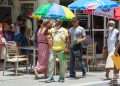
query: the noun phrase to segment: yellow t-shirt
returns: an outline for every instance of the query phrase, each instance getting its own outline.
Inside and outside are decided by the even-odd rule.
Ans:
[[[55,51],[59,51],[64,50],[64,49],[66,45],[66,37],[68,36],[68,32],[67,29],[66,29],[62,27],[61,28],[57,30],[56,28],[52,28],[50,31],[51,35],[52,33],[53,41],[53,45],[52,49]]]

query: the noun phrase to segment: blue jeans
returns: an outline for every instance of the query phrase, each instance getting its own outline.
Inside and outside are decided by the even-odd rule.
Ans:
[[[78,44],[74,46],[70,49],[70,77],[75,77],[76,76],[75,69],[75,61],[76,57],[79,59],[80,64],[80,68],[82,72],[82,74],[84,77],[86,73],[85,69],[85,65],[82,57],[83,54],[82,47],[80,44]],[[76,53],[75,54],[76,51],[79,52],[79,55],[76,56]]]

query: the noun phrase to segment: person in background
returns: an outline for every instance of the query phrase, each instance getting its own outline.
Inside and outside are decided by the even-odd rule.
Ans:
[[[56,69],[55,66],[56,68],[55,64],[56,66],[55,62],[56,64],[56,59],[59,59],[60,65],[60,76],[59,74],[60,78],[59,76],[59,82],[64,82],[64,79],[66,67],[65,49],[69,48],[68,47],[67,45],[68,43],[67,38],[68,40],[68,31],[64,28],[62,26],[62,22],[58,20],[59,21],[56,21],[55,27],[50,30],[50,34],[51,32],[53,42],[52,43],[51,51],[50,54],[51,52],[49,59],[48,74],[48,80],[47,78],[46,82],[49,83],[55,80],[53,79],[54,73],[54,69]]]
[[[75,78],[76,77],[75,68],[75,60],[76,56],[75,52],[78,51],[80,55],[79,54],[79,59],[80,67],[82,71],[82,77],[85,77],[86,76],[85,63],[84,64],[82,56],[83,52],[82,43],[83,42],[86,40],[86,36],[85,29],[79,25],[79,19],[78,18],[74,18],[72,22],[73,27],[69,29],[70,43],[70,78]]]
[[[35,46],[37,47],[37,34],[39,30],[39,27],[40,29],[42,22],[43,24],[43,20],[39,20],[37,23],[37,27],[34,31],[32,38],[32,40],[36,41],[35,42]]]
[[[32,28],[32,24],[33,26],[31,18],[27,17],[24,19],[26,20],[25,23],[25,28],[26,26],[25,30],[25,34],[26,38],[28,41],[29,45],[31,45],[31,40],[30,40],[32,36],[33,33]]]
[[[114,54],[116,49],[117,49],[116,45],[118,44],[119,36],[119,29],[118,31],[115,27],[115,21],[111,20],[109,21],[108,22],[108,30],[106,36],[107,34],[106,40],[107,38],[107,43],[105,47],[107,47],[108,51],[108,56],[106,62],[106,67],[105,65],[106,71],[106,76],[105,74],[106,78],[106,79],[110,79],[109,74],[110,70],[113,70],[114,68],[114,64],[112,58],[112,57]]]
[[[19,46],[28,46],[28,42],[26,37],[25,34],[25,26],[21,24],[21,21],[17,21],[17,22],[14,27],[14,40],[18,45]]]
[[[38,31],[37,34],[37,41],[38,53],[38,57],[36,67],[34,68],[35,78],[38,79],[39,78],[38,75],[39,73],[43,73],[45,76],[46,78],[47,76],[48,64],[49,54],[49,50],[48,37],[49,33],[48,35],[48,30],[51,28],[52,24],[52,22],[48,20],[49,21],[44,21],[41,25],[41,26]]]
[[[5,58],[6,50],[5,48],[6,40],[4,37],[3,32],[3,25],[4,24],[0,23],[0,60],[4,59]]]
[[[13,41],[14,39],[14,32],[12,30],[13,25],[10,26],[8,23],[4,23],[3,34],[7,42],[8,41]]]

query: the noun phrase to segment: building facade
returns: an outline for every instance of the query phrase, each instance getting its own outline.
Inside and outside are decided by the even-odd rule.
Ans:
[[[0,21],[4,21],[15,22],[17,17],[17,16],[22,15],[28,15],[32,13],[38,6],[44,3],[47,3],[49,1],[47,0],[0,0],[0,14],[1,12],[0,17]],[[55,3],[59,3],[59,0],[53,0]],[[6,10],[8,11],[5,11]]]
[[[32,12],[40,5],[44,3],[46,3],[49,1],[47,0],[0,0],[0,21],[5,21],[9,22],[7,21],[14,23],[16,20],[17,16],[22,15],[31,15],[31,11]],[[101,53],[102,52],[102,48],[104,44],[105,29],[103,29],[104,27],[104,19],[103,17],[95,16],[94,15],[93,21],[93,25],[94,25],[92,29],[93,29],[94,37],[94,39],[97,43],[97,53]],[[86,31],[89,32],[90,28],[88,27],[89,23],[88,25],[88,18],[90,18],[86,15],[81,15],[80,13],[81,17],[80,15],[80,22],[81,20],[80,24],[85,28],[86,28]],[[64,3],[65,0],[53,0],[54,2],[59,4],[60,2],[61,4]],[[120,2],[120,0],[114,0],[119,2]]]

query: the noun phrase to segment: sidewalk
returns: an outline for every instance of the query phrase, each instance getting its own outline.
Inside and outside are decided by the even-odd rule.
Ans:
[[[91,72],[87,73],[87,77],[86,78],[82,78],[76,79],[65,78],[65,82],[63,83],[55,82],[49,83],[45,83],[45,79],[41,79],[37,80],[34,79],[34,75],[30,74],[26,74],[18,76],[13,76],[9,73],[6,73],[6,76],[2,76],[2,72],[0,72],[0,86],[101,86],[102,83],[102,86],[108,86],[104,84],[110,83],[108,82],[110,81],[106,81],[102,80],[104,79],[104,72]],[[77,76],[80,77],[81,73],[79,72],[77,72]],[[66,77],[68,77],[68,74],[66,74]]]

